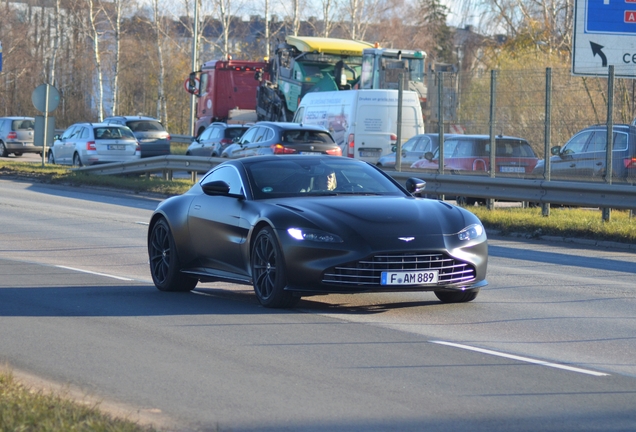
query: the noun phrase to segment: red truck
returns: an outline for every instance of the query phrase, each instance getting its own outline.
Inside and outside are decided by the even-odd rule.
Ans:
[[[259,77],[267,78],[266,71],[267,63],[250,61],[234,60],[214,60],[204,63],[200,71],[191,73],[185,84],[186,91],[198,97],[196,115],[195,136],[199,136],[202,131],[211,123],[216,121],[227,122],[232,122],[232,114],[239,114],[239,118],[233,121],[237,122],[256,121],[256,94],[257,88],[260,84]]]

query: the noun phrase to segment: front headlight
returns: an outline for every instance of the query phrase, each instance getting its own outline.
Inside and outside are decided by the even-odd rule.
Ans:
[[[289,228],[287,231],[291,237],[297,240],[305,241],[309,241],[331,243],[340,243],[344,241],[338,236],[324,231],[307,229],[299,228]]]
[[[474,224],[465,228],[458,233],[459,240],[465,241],[472,240],[477,238],[484,234],[484,227],[480,224]]]

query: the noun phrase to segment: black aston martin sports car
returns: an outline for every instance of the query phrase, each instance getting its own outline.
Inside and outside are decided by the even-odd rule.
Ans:
[[[477,217],[469,211],[442,201],[418,198],[426,183],[412,177],[404,187],[375,166],[354,159],[332,156],[281,155],[252,157],[228,161],[215,167],[187,192],[163,201],[152,215],[148,232],[148,248],[151,275],[157,288],[163,291],[190,291],[200,282],[227,281],[253,285],[258,300],[266,307],[291,307],[303,296],[334,293],[433,291],[443,303],[467,302],[476,298],[480,288],[486,285],[488,248],[485,230]]]

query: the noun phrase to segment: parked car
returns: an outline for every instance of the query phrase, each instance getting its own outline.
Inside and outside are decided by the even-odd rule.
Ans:
[[[263,121],[252,125],[241,137],[232,148],[228,148],[225,152],[228,158],[236,158],[259,155],[284,154],[303,154],[316,155],[323,154],[341,156],[342,151],[328,131],[320,126],[306,125],[298,123],[268,122]]]
[[[195,156],[216,157],[220,157],[224,149],[229,145],[234,143],[234,140],[239,138],[249,129],[250,125],[234,124],[229,124],[216,122],[209,125],[199,136],[194,139],[186,151],[186,155]]]
[[[411,138],[402,145],[401,160],[402,167],[409,167],[424,156],[426,152],[435,152],[439,145],[439,133],[428,133],[416,135]],[[395,145],[392,153],[383,156],[377,161],[377,166],[388,168],[392,168],[395,167],[396,161],[396,147]],[[444,141],[456,135],[450,134],[444,134]]]
[[[150,273],[156,288],[162,291],[190,291],[201,281],[228,280],[253,286],[257,300],[266,307],[292,307],[302,296],[316,294],[413,291],[431,291],[444,303],[469,302],[476,298],[481,287],[485,287],[488,255],[487,236],[482,224],[473,213],[437,200],[411,199],[424,189],[425,181],[409,178],[404,187],[374,165],[350,158],[326,156],[277,155],[230,160],[216,166],[186,193],[161,202],[150,218],[147,239]],[[305,187],[333,176],[336,180],[331,188],[314,190]]]
[[[444,168],[451,171],[469,171],[473,172],[480,171],[484,172],[490,170],[490,137],[486,135],[455,135],[444,141]],[[525,139],[502,135],[496,137],[495,168],[495,173],[517,174],[522,175],[531,174],[539,160],[529,143]],[[435,152],[427,153],[425,158],[418,160],[410,168],[427,169],[438,169],[439,163],[439,147]]]
[[[583,129],[570,138],[564,146],[555,146],[550,149],[552,154],[550,158],[551,172],[551,178],[580,179],[590,180],[594,178],[601,179],[605,176],[606,168],[607,125],[595,125]],[[618,124],[613,127],[612,177],[617,179],[631,181],[636,180],[636,125]],[[545,161],[541,159],[532,172],[538,176],[543,176]]]
[[[115,123],[124,125],[131,129],[141,146],[141,158],[168,155],[171,153],[170,147],[171,141],[171,137],[161,122],[155,118],[143,116],[115,116],[104,119],[104,123]]]
[[[78,123],[72,125],[60,135],[56,135],[52,146],[48,149],[47,158],[50,164],[64,164],[80,166],[114,162],[121,162],[137,160],[141,157],[141,151],[139,143],[131,130],[126,126],[113,123]]]
[[[34,146],[34,127],[35,123],[33,117],[0,117],[0,157],[7,157],[10,153],[17,157],[25,153],[33,153],[42,154],[42,146]]]

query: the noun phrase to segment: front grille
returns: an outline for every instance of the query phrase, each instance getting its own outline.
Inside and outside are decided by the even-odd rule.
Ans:
[[[469,264],[440,253],[405,253],[403,254],[379,254],[366,259],[331,268],[326,271],[323,277],[323,283],[350,286],[356,285],[361,286],[380,286],[381,273],[386,271],[415,270],[422,270],[435,269],[439,271],[438,285],[452,284],[473,281],[475,277],[475,268]]]

